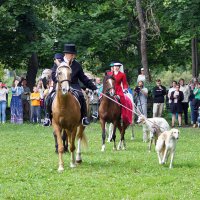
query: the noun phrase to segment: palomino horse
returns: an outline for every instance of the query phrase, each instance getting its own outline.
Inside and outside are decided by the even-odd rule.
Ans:
[[[117,148],[118,150],[126,148],[124,136],[125,135],[125,131],[128,126],[128,124],[125,124],[123,121],[121,126],[121,106],[114,102],[112,100],[117,101],[116,97],[115,96],[115,81],[114,77],[110,76],[106,76],[104,77],[103,86],[103,94],[107,95],[109,98],[103,95],[102,98],[99,108],[99,116],[102,129],[102,147],[101,151],[105,151],[105,146],[106,132],[105,123],[108,122],[113,124],[113,129],[112,140],[114,141],[114,145],[113,149],[116,150],[116,140],[115,142],[116,136],[116,128],[118,127],[119,130],[121,135],[120,141]]]
[[[53,84],[51,85],[51,81],[54,82],[51,79],[52,74],[52,70],[51,69],[47,69],[47,68],[43,70],[41,75],[40,79],[42,79],[42,81],[44,88],[47,88],[47,83],[50,84],[52,87],[53,85]],[[68,141],[67,136],[65,131],[63,131],[62,138],[64,148],[64,152],[68,152]],[[58,153],[58,147],[57,138],[54,132],[53,131],[53,135],[55,140],[55,150],[56,148],[55,152]]]
[[[61,63],[58,67],[56,73],[57,82],[56,89],[56,95],[52,105],[52,113],[53,115],[52,124],[55,134],[57,138],[58,148],[59,164],[58,171],[64,171],[64,165],[62,156],[64,150],[61,134],[64,129],[67,134],[68,139],[70,146],[71,158],[70,167],[76,167],[76,163],[81,163],[82,162],[81,155],[81,139],[85,144],[87,143],[86,138],[84,132],[84,128],[81,123],[81,116],[80,105],[77,99],[73,95],[70,91],[71,71],[70,64],[71,62],[67,63]],[[75,140],[77,134],[78,140],[78,146],[77,151],[76,162],[75,161]]]

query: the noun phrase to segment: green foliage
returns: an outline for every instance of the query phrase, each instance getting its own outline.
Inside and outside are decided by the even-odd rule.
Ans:
[[[130,77],[135,77],[137,69],[141,66],[140,47],[140,28],[138,24],[137,13],[135,7],[135,1],[111,0],[106,1],[104,0],[89,0],[85,1],[79,0],[73,1],[57,0],[53,1],[37,0],[8,0],[2,2],[0,8],[0,35],[1,39],[0,44],[0,48],[4,50],[0,52],[0,62],[12,68],[26,68],[30,57],[33,52],[37,53],[39,60],[40,68],[52,67],[52,57],[55,52],[62,52],[64,43],[69,42],[73,42],[77,45],[78,53],[78,60],[82,62],[84,67],[95,74],[101,73],[108,69],[109,63],[114,60],[120,60],[129,71]],[[148,58],[149,68],[153,71],[159,68],[160,71],[165,70],[170,70],[174,71],[184,67],[185,71],[191,64],[191,56],[190,39],[199,35],[200,17],[199,10],[200,4],[198,0],[186,1],[157,0],[155,1],[142,1],[144,12],[148,26],[147,31]]]
[[[106,152],[101,153],[101,133],[100,124],[93,124],[86,128],[86,134],[88,138],[89,145],[89,149],[83,149],[83,163],[74,169],[69,169],[70,155],[67,153],[63,155],[65,171],[61,174],[57,172],[58,164],[58,155],[54,153],[54,141],[51,127],[44,127],[37,125],[28,124],[20,125],[6,124],[1,126],[0,155],[1,153],[0,166],[0,199],[68,199],[72,200],[77,199],[97,199],[101,200],[114,199],[132,199],[136,200],[155,199],[198,199],[200,195],[199,186],[200,173],[199,154],[199,129],[185,128],[180,128],[180,138],[177,144],[176,155],[174,161],[174,168],[170,170],[167,165],[160,167],[154,148],[150,154],[147,150],[147,143],[142,142],[142,127],[135,127],[135,141],[130,141],[131,129],[128,129],[125,136],[127,147],[127,151],[112,151],[113,143],[106,143]],[[117,131],[117,143],[119,140],[119,134]]]
[[[3,81],[4,79],[4,66],[0,61],[0,80]]]
[[[184,79],[186,84],[187,84],[191,81],[192,77],[192,76],[191,72],[187,71],[181,72],[183,71],[177,71],[171,72],[170,70],[168,71],[163,71],[158,75],[154,78],[157,79],[161,79],[163,85],[167,87],[168,88],[170,87],[173,80],[177,81],[178,83],[179,79],[183,78]]]

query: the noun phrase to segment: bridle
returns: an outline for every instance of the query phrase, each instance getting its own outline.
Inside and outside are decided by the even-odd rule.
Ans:
[[[116,89],[113,87],[109,87],[111,88],[106,89],[106,94],[109,95],[110,95],[110,90],[112,89]]]
[[[106,94],[112,96],[110,95],[110,91],[112,88],[115,92],[115,88],[112,84],[112,86],[106,89]],[[114,79],[111,78],[107,79],[106,84],[108,80],[111,79],[113,80]],[[114,92],[114,94],[113,97],[115,94]]]
[[[65,68],[70,70],[70,74],[71,74],[72,70],[70,66],[64,65],[61,64],[61,65],[57,67],[56,74],[57,82],[62,84],[63,82],[67,82],[71,83],[71,76],[70,77],[70,79],[66,79],[59,81],[58,77],[59,73],[59,71],[61,68]]]

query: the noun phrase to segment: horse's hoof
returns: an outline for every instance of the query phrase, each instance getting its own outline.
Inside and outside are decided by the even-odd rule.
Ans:
[[[134,139],[134,137],[131,137],[132,142]]]
[[[63,172],[64,171],[64,167],[63,166],[59,166],[58,171],[59,172]]]
[[[119,150],[117,151],[122,150],[122,146],[118,145],[117,150]]]
[[[82,160],[76,160],[77,165],[78,164],[81,164],[82,162]]]
[[[123,147],[122,150],[126,150],[126,147]]]
[[[74,163],[70,163],[70,168],[75,168],[76,166],[76,164]]]
[[[106,151],[105,150],[105,145],[103,145],[101,149],[102,152]]]
[[[116,151],[118,149],[115,147],[113,147],[113,150]]]
[[[102,146],[101,151],[104,152],[106,148],[105,147],[103,148]]]

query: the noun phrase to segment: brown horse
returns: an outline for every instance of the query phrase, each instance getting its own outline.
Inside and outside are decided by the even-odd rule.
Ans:
[[[84,132],[84,128],[81,123],[81,116],[80,105],[78,101],[70,91],[71,72],[70,63],[64,63],[66,64],[61,63],[57,69],[56,74],[57,80],[56,91],[56,95],[52,105],[52,113],[53,117],[52,121],[52,125],[57,138],[58,145],[58,149],[59,163],[58,171],[64,171],[64,165],[62,156],[64,149],[62,141],[62,133],[65,129],[68,139],[70,145],[71,159],[70,167],[76,167],[76,163],[81,163],[82,162],[81,155],[81,140],[87,144],[86,138]],[[75,161],[75,140],[77,134],[78,140],[78,146],[77,151],[76,162]]]
[[[115,94],[115,80],[113,76],[106,76],[104,77],[103,86],[103,94],[107,95],[109,98],[103,95],[100,105],[99,110],[99,115],[102,131],[102,147],[101,151],[105,151],[105,142],[106,136],[105,123],[108,122],[113,124],[113,129],[112,140],[114,141],[114,145],[113,149],[116,150],[116,128],[118,127],[119,130],[121,135],[120,141],[117,148],[118,150],[126,148],[125,139],[124,137],[126,128],[128,127],[128,124],[125,124],[123,121],[121,126],[121,106],[114,102],[112,100],[117,101]]]

